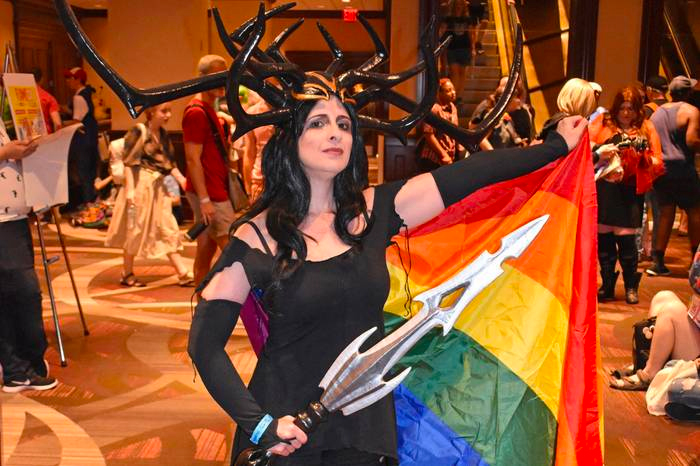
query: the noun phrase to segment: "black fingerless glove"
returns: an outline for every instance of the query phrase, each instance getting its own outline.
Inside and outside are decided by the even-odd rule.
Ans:
[[[225,350],[225,346],[234,328],[241,309],[241,304],[226,300],[202,300],[197,304],[189,336],[188,351],[209,393],[231,418],[235,420],[240,429],[250,438],[256,427],[265,414],[246,387]],[[271,445],[280,441],[276,434],[277,420],[275,419],[264,432],[258,444],[263,445]]]
[[[461,161],[438,168],[431,173],[434,178],[444,204],[447,207],[461,200],[479,189],[492,184],[511,179],[530,173],[565,155],[569,152],[566,142],[557,132],[551,131],[544,143],[524,148],[501,149],[490,151],[484,151],[473,154]]]

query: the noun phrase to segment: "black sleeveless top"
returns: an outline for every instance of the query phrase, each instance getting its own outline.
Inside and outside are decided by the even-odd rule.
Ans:
[[[96,91],[91,86],[87,85],[78,93],[86,102],[88,106],[88,111],[83,118],[82,122],[84,126],[88,141],[97,141],[98,131],[98,126],[97,121],[95,118],[93,101],[92,100],[92,94]]]
[[[318,386],[322,378],[343,349],[358,336],[374,326],[379,329],[366,344],[374,344],[384,336],[383,308],[390,286],[385,251],[392,237],[398,233],[403,222],[394,209],[394,198],[405,181],[376,186],[368,230],[360,246],[323,261],[305,261],[289,280],[284,281],[274,300],[274,309],[269,310],[269,337],[259,359],[248,388],[264,411],[276,418],[294,414],[320,398],[322,391]],[[380,401],[349,416],[336,412],[310,436],[304,450],[315,449],[330,450],[351,448],[397,458],[395,418],[393,397],[388,396]],[[235,262],[241,262],[251,287],[265,290],[270,284],[274,259],[269,253],[250,246],[234,236],[201,286],[205,285],[212,276]],[[251,446],[245,435],[237,435],[234,446],[234,458],[240,450]]]

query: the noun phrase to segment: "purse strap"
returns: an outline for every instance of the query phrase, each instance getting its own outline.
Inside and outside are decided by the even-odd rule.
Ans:
[[[220,132],[216,123],[211,116],[205,107],[200,104],[194,103],[186,107],[186,110],[190,108],[195,107],[202,109],[202,110],[206,116],[211,128],[213,138],[216,146],[222,157],[227,168],[228,168],[228,157],[223,138]]]

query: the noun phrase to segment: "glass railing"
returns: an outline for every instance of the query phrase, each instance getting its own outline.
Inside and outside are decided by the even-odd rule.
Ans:
[[[700,75],[700,48],[699,44],[700,34],[700,4],[694,1],[686,0],[666,0],[664,4],[664,34],[662,40],[662,65],[667,76],[685,75],[695,77]]]

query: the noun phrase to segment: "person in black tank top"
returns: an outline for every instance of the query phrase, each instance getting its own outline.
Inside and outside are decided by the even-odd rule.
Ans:
[[[380,329],[367,344],[374,344],[383,337],[383,306],[389,292],[389,276],[385,260],[385,249],[403,224],[409,228],[422,224],[452,204],[484,186],[528,173],[568,153],[579,141],[586,125],[580,117],[566,118],[543,144],[524,149],[505,149],[476,155],[411,179],[368,188],[367,161],[354,107],[332,95],[329,100],[304,101],[297,106],[293,119],[280,125],[263,152],[264,191],[248,213],[234,223],[232,240],[199,288],[202,292],[191,329],[188,350],[209,392],[238,425],[233,456],[256,443],[285,458],[275,458],[275,466],[340,464],[369,465],[389,464],[398,457],[393,397],[388,397],[347,417],[335,412],[309,437],[294,424],[292,415],[320,396],[319,382],[339,353],[359,335],[374,326]],[[247,389],[223,349],[251,289],[262,295],[263,308],[269,319],[269,335],[259,355],[257,365]]]

